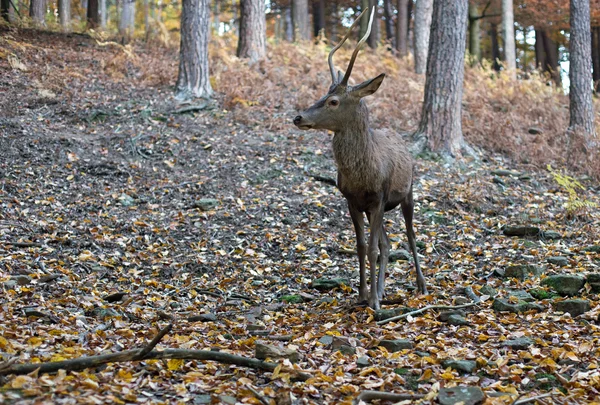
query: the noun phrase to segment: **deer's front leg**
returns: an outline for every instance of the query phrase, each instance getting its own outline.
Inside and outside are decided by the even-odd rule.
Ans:
[[[364,215],[350,203],[348,203],[349,211],[352,219],[356,234],[357,242],[357,249],[359,261],[360,280],[359,293],[359,302],[368,301],[368,292],[366,280],[366,257],[367,247],[365,242],[364,225]]]
[[[379,253],[379,241],[381,236],[381,232],[383,228],[383,217],[384,211],[383,204],[380,204],[375,210],[369,213],[370,229],[368,248],[368,253],[367,253],[370,265],[370,283],[369,306],[375,310],[380,309],[378,290],[377,273],[377,261]]]

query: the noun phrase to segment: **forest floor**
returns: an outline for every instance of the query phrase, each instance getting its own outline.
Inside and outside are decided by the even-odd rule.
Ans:
[[[0,403],[300,403],[331,404],[352,403],[361,392],[369,390],[411,394],[406,403],[452,403],[450,387],[479,387],[487,404],[515,404],[539,395],[538,403],[585,404],[600,396],[600,269],[599,215],[597,208],[579,208],[574,217],[567,216],[568,190],[547,171],[484,152],[479,160],[461,160],[450,166],[428,155],[417,159],[415,222],[420,258],[429,286],[429,296],[416,295],[413,263],[405,257],[406,241],[400,210],[385,214],[396,257],[388,270],[386,308],[397,314],[430,305],[461,305],[481,300],[451,317],[433,309],[382,325],[376,322],[387,314],[356,305],[358,276],[354,234],[344,199],[336,188],[310,176],[336,177],[328,133],[299,130],[290,124],[296,110],[288,107],[266,108],[243,100],[231,106],[222,94],[201,110],[181,114],[172,98],[177,62],[175,52],[135,47],[135,55],[144,65],[165,64],[172,84],[145,76],[118,45],[103,45],[89,37],[27,30],[0,30],[0,355]],[[258,342],[292,350],[273,372],[209,361],[170,359],[117,362],[77,371],[18,375],[7,371],[17,364],[56,361],[144,347],[169,323],[174,324],[155,349],[208,350],[254,358]],[[571,203],[599,203],[598,184],[584,178],[578,196]],[[329,290],[314,289],[319,278],[347,280]],[[507,226],[531,226],[526,237],[506,236]],[[298,370],[311,377],[298,382]],[[109,73],[118,64],[120,76]]]

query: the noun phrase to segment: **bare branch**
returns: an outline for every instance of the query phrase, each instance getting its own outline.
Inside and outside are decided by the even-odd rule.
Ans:
[[[454,309],[458,309],[471,307],[477,305],[477,303],[474,302],[456,306],[436,305],[429,305],[420,309],[413,311],[400,315],[379,321],[376,324],[381,325],[406,318],[410,316],[417,315],[432,309],[442,309],[447,310]]]

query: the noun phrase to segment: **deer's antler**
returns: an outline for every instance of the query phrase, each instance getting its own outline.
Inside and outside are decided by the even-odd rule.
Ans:
[[[355,60],[359,51],[361,47],[370,35],[372,26],[373,18],[375,11],[375,7],[373,7],[371,13],[368,25],[367,31],[358,43],[351,57],[348,67],[342,80],[340,84],[344,86],[347,85]]]
[[[352,32],[353,28],[357,25],[367,10],[366,8],[356,19],[352,24],[348,30],[346,34],[334,48],[330,52],[328,56],[328,62],[331,74],[332,79],[332,83],[335,84],[338,82],[336,75],[335,68],[333,62],[333,55],[345,42],[348,38]],[[371,27],[373,18],[374,8],[373,9],[368,26],[367,32],[363,38],[359,42],[353,54],[349,65],[349,69],[341,82],[347,83],[349,76],[349,71],[351,71],[355,59],[358,52],[359,47],[365,42],[369,35],[371,31]]]

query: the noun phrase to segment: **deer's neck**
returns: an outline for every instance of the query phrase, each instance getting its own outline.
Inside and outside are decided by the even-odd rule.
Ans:
[[[368,159],[373,153],[373,141],[369,126],[369,113],[365,104],[361,99],[355,113],[351,115],[343,122],[340,130],[335,132],[333,140],[333,151],[336,162],[340,170],[353,170],[357,164]]]

